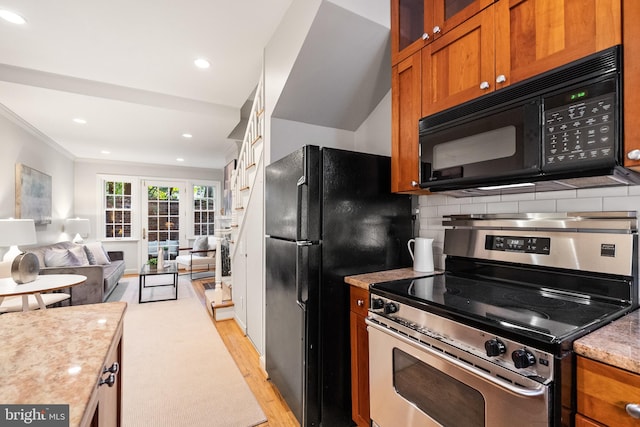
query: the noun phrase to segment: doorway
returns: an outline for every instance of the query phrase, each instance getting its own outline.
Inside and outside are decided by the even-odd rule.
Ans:
[[[143,209],[142,224],[142,246],[141,250],[142,264],[146,263],[151,258],[157,258],[159,248],[163,248],[165,262],[174,260],[178,254],[181,233],[185,223],[181,201],[184,197],[185,190],[184,185],[165,181],[144,181],[142,185],[142,205]]]

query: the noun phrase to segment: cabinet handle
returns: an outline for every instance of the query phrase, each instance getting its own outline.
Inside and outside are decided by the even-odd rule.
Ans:
[[[429,38],[429,37],[428,33],[424,32],[426,33],[423,33],[422,38],[424,40],[428,40]]]
[[[364,305],[364,300],[360,299],[358,299],[357,302],[357,306],[359,307],[363,307]]]
[[[103,374],[108,373],[117,374],[119,370],[119,364],[118,362],[114,362],[111,367],[107,368],[106,365],[103,369]]]
[[[640,404],[630,403],[625,406],[625,408],[626,412],[632,417],[638,419],[640,418]]]
[[[112,388],[115,383],[116,379],[116,375],[113,373],[111,373],[106,379],[102,378],[100,380],[98,386],[107,385]]]
[[[629,151],[627,155],[628,159],[633,160],[640,160],[640,149],[634,149],[634,150]]]
[[[411,186],[415,188],[416,188],[420,185],[419,184],[417,181],[413,180],[412,182],[411,180]]]
[[[486,90],[490,88],[489,82],[485,81],[483,81],[482,83],[481,81],[480,88],[482,90]]]
[[[496,83],[504,83],[506,80],[506,76],[504,75],[498,75],[496,79]]]
[[[433,32],[435,34],[439,34],[441,32],[441,28],[440,27],[436,25],[435,27],[434,25]]]

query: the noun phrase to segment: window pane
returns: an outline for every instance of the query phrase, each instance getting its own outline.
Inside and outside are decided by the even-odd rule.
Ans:
[[[105,181],[104,190],[105,209],[104,213],[105,217],[105,238],[116,238],[131,237],[132,223],[132,217],[131,213],[132,205],[132,184],[129,182],[113,181]]]

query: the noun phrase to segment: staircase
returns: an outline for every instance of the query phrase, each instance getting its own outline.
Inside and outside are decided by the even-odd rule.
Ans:
[[[232,204],[230,250],[233,289],[232,294],[234,318],[248,336],[252,333],[247,326],[247,317],[255,314],[255,307],[250,308],[251,314],[247,314],[249,306],[253,303],[258,303],[262,293],[262,280],[256,277],[256,272],[261,274],[262,264],[261,246],[264,239],[262,228],[263,187],[263,155],[265,119],[263,77],[257,87],[245,134],[236,165],[231,177]]]
[[[236,242],[243,230],[245,211],[251,199],[252,188],[257,176],[258,167],[262,162],[264,123],[264,102],[263,79],[261,78],[258,84],[241,149],[237,160],[236,167],[232,174],[231,180],[232,200],[232,208],[231,227],[235,230],[232,234],[232,242]],[[236,247],[230,251],[232,260]]]

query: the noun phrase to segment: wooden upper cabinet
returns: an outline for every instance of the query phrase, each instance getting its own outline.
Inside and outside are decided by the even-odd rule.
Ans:
[[[429,2],[423,0],[391,0],[391,50],[392,66],[421,49],[424,44],[423,36],[426,28],[430,25],[431,13],[425,13],[425,4]]]
[[[413,184],[419,182],[419,157],[418,134],[418,121],[421,117],[421,60],[420,51],[392,67],[392,143],[391,172],[392,192],[414,193],[420,190]]]
[[[619,0],[499,0],[448,31],[423,48],[423,117],[532,77],[596,52],[621,43],[621,6]]]
[[[621,0],[500,0],[494,4],[496,31],[496,76],[504,75],[506,80],[495,87],[500,88],[529,78],[607,48],[621,43]]]
[[[496,0],[391,0],[391,38],[392,46],[391,51],[392,61],[394,65],[410,56],[422,48],[440,37],[494,2]]]
[[[628,157],[628,153],[637,154],[634,150],[640,150],[640,123],[637,121],[640,116],[640,104],[633,94],[640,92],[640,26],[638,23],[640,19],[640,1],[636,0],[623,0],[623,47],[624,67],[623,82],[625,94],[624,99],[624,140],[625,166],[630,167],[640,172],[640,160],[632,159]]]
[[[422,51],[422,91],[422,116],[426,116],[462,103],[470,99],[478,97],[492,90],[493,86],[495,64],[494,53],[494,26],[492,9],[486,9],[449,31],[430,44],[424,47]]]

